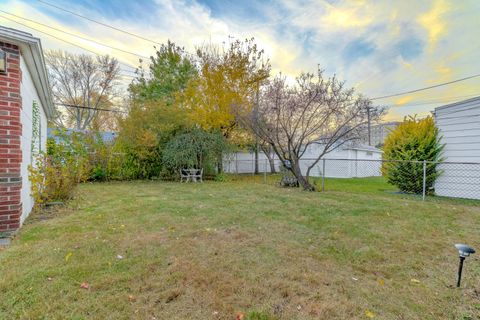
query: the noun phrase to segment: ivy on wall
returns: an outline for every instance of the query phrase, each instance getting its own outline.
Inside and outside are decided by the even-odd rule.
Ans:
[[[32,127],[31,150],[31,161],[32,163],[34,157],[38,155],[41,151],[41,127],[40,112],[40,108],[37,102],[34,99],[32,107]]]

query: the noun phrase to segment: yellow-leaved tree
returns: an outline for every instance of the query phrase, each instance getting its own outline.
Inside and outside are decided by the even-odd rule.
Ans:
[[[243,41],[237,40],[231,43],[226,51],[212,44],[202,46],[196,51],[199,59],[199,74],[191,80],[183,93],[182,104],[188,111],[190,120],[206,131],[219,130],[227,140],[232,136],[232,132],[238,128],[235,115],[243,111],[250,112],[254,105],[256,95],[261,85],[268,79],[270,71],[269,59],[265,59],[263,50],[259,50],[253,38]]]

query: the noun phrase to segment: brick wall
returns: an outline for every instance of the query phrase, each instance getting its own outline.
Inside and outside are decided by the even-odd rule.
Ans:
[[[22,212],[21,193],[22,184],[21,173],[21,166],[22,156],[21,143],[22,127],[20,117],[22,107],[20,89],[21,74],[20,65],[20,52],[17,46],[6,43],[0,42],[0,48],[7,53],[7,70],[4,74],[0,72],[0,233],[9,233],[18,229],[20,225],[20,217]]]

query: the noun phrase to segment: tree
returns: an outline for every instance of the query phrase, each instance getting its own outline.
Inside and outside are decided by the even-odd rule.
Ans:
[[[195,65],[185,52],[184,49],[177,46],[172,42],[168,41],[167,44],[162,44],[156,52],[155,56],[150,56],[149,75],[148,79],[142,69],[140,70],[138,79],[130,85],[129,90],[134,100],[141,101],[157,101],[162,100],[168,105],[173,104],[179,92],[183,92],[191,78],[195,76],[197,72]]]
[[[198,128],[192,128],[181,133],[172,138],[167,144],[163,152],[163,164],[172,172],[178,172],[180,169],[189,168],[205,169],[207,171],[213,171],[222,152],[226,150],[228,146],[224,138],[220,132],[207,132]]]
[[[56,120],[57,125],[63,126],[69,126],[82,131],[87,129],[103,107],[110,104],[114,98],[118,96],[117,88],[120,69],[117,60],[107,55],[94,57],[83,54],[78,55],[60,51],[48,51],[45,55],[50,83],[57,108],[58,117]],[[59,109],[59,105],[65,107],[64,112]]]
[[[268,78],[270,70],[269,61],[265,59],[263,50],[258,49],[252,38],[244,41],[237,40],[231,43],[225,51],[214,45],[205,45],[197,50],[197,54],[199,61],[199,74],[189,82],[183,97],[183,105],[188,109],[191,120],[205,130],[220,130],[225,138],[229,138],[234,130],[238,128],[235,114],[243,110],[242,112],[251,110],[253,106],[253,97],[258,87]]]
[[[267,158],[269,163],[271,173],[276,173],[276,170],[274,157],[272,157],[274,150],[270,144],[267,141],[263,140],[259,140],[257,145],[258,145]]]
[[[426,161],[426,181],[425,185],[427,191],[432,190],[435,180],[441,173],[436,169],[437,162],[442,161],[441,155],[444,145],[441,144],[438,129],[435,125],[433,118],[430,116],[421,120],[411,117],[407,118],[388,135],[385,141],[383,149],[384,150],[383,159],[386,160],[382,168],[383,173],[386,177],[389,183],[396,185],[402,192],[419,193],[423,193],[423,161]]]
[[[269,144],[283,163],[290,162],[288,168],[305,190],[314,191],[315,187],[308,181],[311,169],[329,152],[347,143],[358,140],[365,132],[368,120],[367,112],[371,105],[371,101],[360,95],[355,95],[354,89],[345,88],[344,82],[340,82],[335,77],[326,79],[320,71],[317,76],[310,74],[301,74],[296,80],[296,84],[289,85],[284,77],[278,76],[261,91],[259,107],[245,116],[239,116],[243,123],[257,134],[259,138]],[[305,177],[301,172],[300,161],[307,148],[314,144],[321,144],[324,148],[313,161],[307,165]],[[383,108],[372,108],[369,113],[372,121],[380,119],[384,112]]]
[[[120,107],[119,103],[114,105],[111,101],[106,101],[100,108],[104,110],[99,110],[99,111],[96,117],[94,117],[89,125],[89,129],[94,132],[99,132],[118,131],[118,122],[121,116],[126,114],[124,113],[125,107]],[[110,111],[104,111],[106,110],[112,110]]]
[[[119,121],[119,134],[116,142],[118,150],[126,155],[126,165],[131,172],[126,175],[132,178],[148,178],[159,175],[162,169],[162,152],[167,142],[178,132],[191,126],[181,109],[175,106],[169,106],[160,100],[156,102],[133,102],[129,113],[127,117]]]

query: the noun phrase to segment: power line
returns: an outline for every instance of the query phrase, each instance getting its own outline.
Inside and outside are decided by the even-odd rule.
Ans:
[[[15,23],[23,26],[36,31],[42,33],[58,40],[79,48],[89,52],[97,56],[100,56],[100,54],[90,49],[81,46],[75,43],[68,41],[56,36],[46,32],[17,21],[2,15],[0,15],[1,18],[11,21]],[[123,63],[119,61],[119,64],[121,64],[125,66],[133,69],[136,70],[136,68],[130,65]]]
[[[155,44],[161,45],[161,43],[155,41],[144,37],[134,33],[124,30],[108,24],[98,21],[69,10],[63,8],[45,1],[39,0],[37,0],[37,1],[49,6],[50,6],[63,11],[87,20],[98,24],[106,27],[129,35]]]
[[[413,93],[443,86],[463,81],[474,78],[480,76],[480,74],[476,74],[474,75],[455,80],[426,87],[418,89],[407,91],[389,95],[381,96],[369,99],[371,100],[375,100],[382,99],[399,96],[407,94]]]
[[[140,39],[158,45],[162,45],[162,43],[153,40],[139,35],[120,28],[101,22],[84,16],[76,13],[67,9],[65,9],[59,6],[41,0],[37,0],[37,1],[60,10],[64,11],[79,17],[98,24],[114,30],[123,33]],[[182,48],[182,52],[187,55],[193,58],[197,56],[196,55],[189,52],[183,49]],[[148,56],[147,59],[149,58]]]
[[[73,33],[56,28],[43,23],[38,22],[31,19],[25,18],[8,12],[3,10],[0,10],[0,12],[31,22],[66,34],[100,45],[111,49],[116,50],[145,59],[149,59],[149,57],[136,53],[130,51],[115,47],[109,45],[95,40],[93,40],[83,36],[77,35]]]
[[[388,107],[406,107],[422,105],[445,103],[453,102],[460,99],[469,98],[473,97],[480,96],[480,92],[475,94],[465,95],[452,97],[448,97],[432,99],[419,100],[413,103],[408,103],[400,105],[392,105]]]
[[[119,74],[122,76],[131,78],[135,78],[139,75],[134,71],[120,68],[120,72],[124,72]],[[70,61],[75,61],[75,59],[68,56],[65,56],[55,55],[55,59],[60,59]]]
[[[100,111],[104,111],[118,113],[122,113],[127,114],[127,112],[125,111],[109,109],[98,108],[83,106],[70,104],[56,103],[54,104],[66,107],[82,109],[86,109]]]

